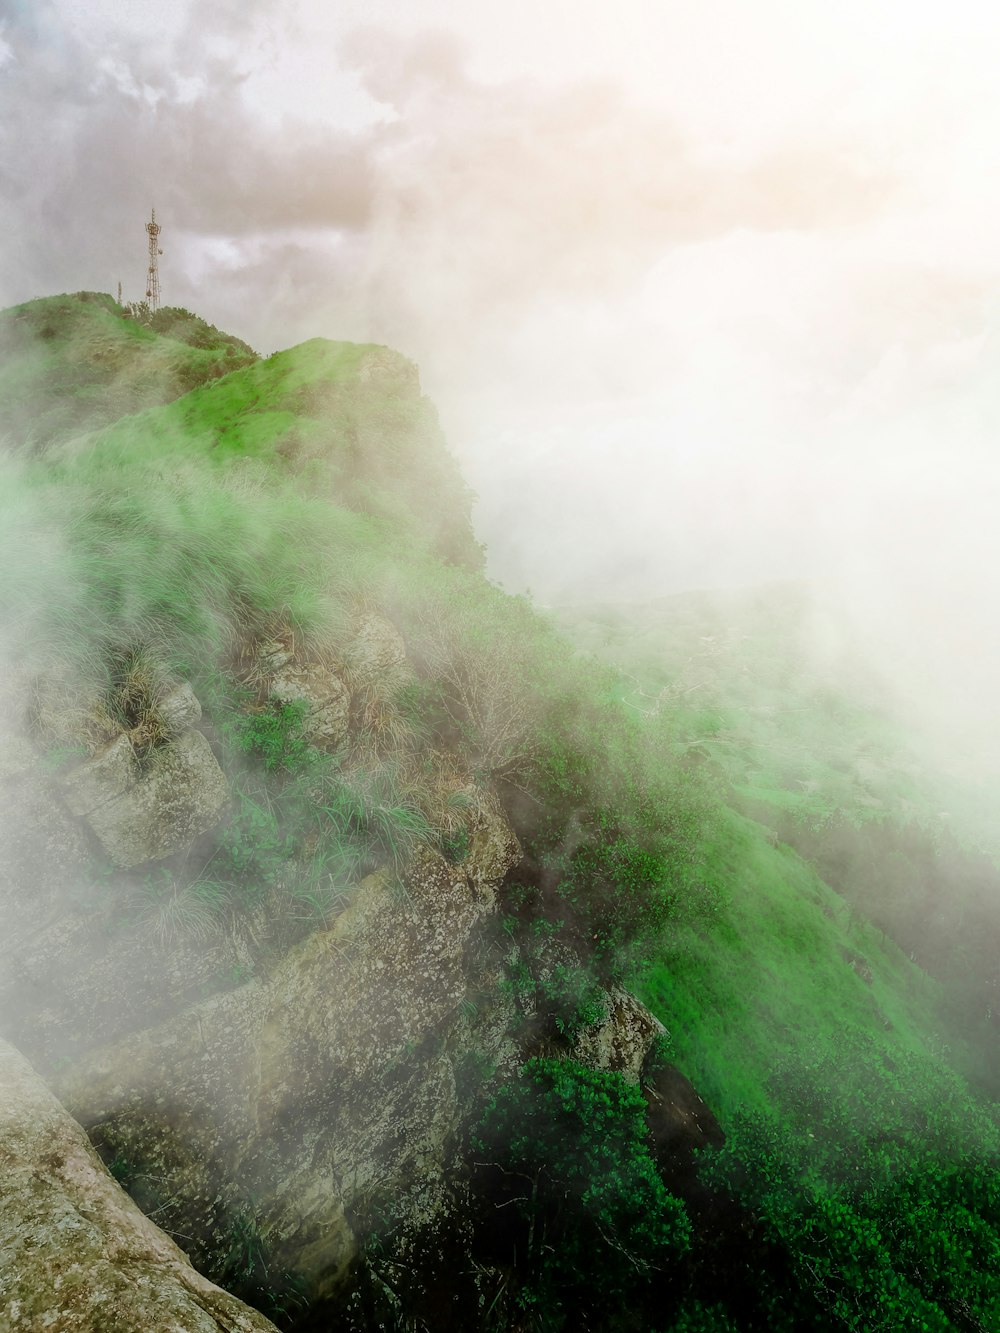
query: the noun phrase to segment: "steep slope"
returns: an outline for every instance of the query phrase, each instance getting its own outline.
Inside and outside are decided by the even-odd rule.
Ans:
[[[718,1316],[742,1328],[748,1305],[761,1302],[770,1328],[811,1320],[837,1327],[991,1328],[999,1317],[996,1288],[982,1276],[995,1267],[997,1137],[995,1036],[982,1014],[996,983],[998,877],[989,860],[940,821],[942,792],[959,790],[921,765],[878,682],[831,621],[809,590],[788,585],[726,593],[687,594],[644,606],[575,608],[560,617],[575,637],[618,664],[627,705],[652,719],[669,712],[675,752],[697,756],[732,807],[702,844],[706,907],[702,919],[674,923],[648,951],[632,983],[671,1033],[674,1058],[716,1110],[729,1141],[708,1177],[735,1189],[787,1246],[801,1289],[761,1268],[752,1301]],[[984,1105],[967,1095],[963,1074],[987,1093]],[[803,1290],[819,1298],[811,1314]]]
[[[880,679],[845,618],[815,590],[792,584],[718,593],[691,593],[633,607],[575,609],[563,620],[576,639],[620,665],[628,706],[647,712],[668,709],[675,722],[678,747],[709,765],[725,783],[733,805],[810,860],[853,910],[876,924],[942,983],[957,1044],[972,1043],[968,1071],[996,1095],[1000,1088],[1000,1068],[992,1057],[1000,1015],[1000,881],[994,813],[997,794],[983,777],[963,777],[960,750],[947,773],[918,748],[887,678]]]
[[[982,1329],[1000,1318],[995,1111],[969,1091],[945,1046],[938,986],[840,899],[780,836],[724,799],[766,768],[770,722],[685,702],[688,684],[656,662],[640,685],[576,649],[527,599],[510,597],[484,579],[466,491],[410,364],[389,350],[314,340],[33,457],[0,458],[0,624],[3,628],[0,1004],[4,1034],[27,1053],[85,1123],[116,1173],[192,1252],[203,1269],[290,1328],[507,1329]],[[823,810],[871,787],[831,762],[812,775],[811,810]],[[841,744],[859,716],[826,695],[813,701],[817,769],[826,713]]]
[[[156,1178],[170,1181],[179,1231],[210,1271],[285,1321],[297,1317],[303,1280],[338,1309],[349,1296],[351,1254],[404,1181],[414,1194],[410,1219],[422,1217],[420,1168],[436,1160],[451,1186],[486,1094],[538,1049],[567,1052],[573,1009],[585,998],[595,1036],[586,1059],[637,1075],[657,1025],[590,973],[582,941],[599,941],[606,973],[627,930],[578,866],[571,932],[551,967],[533,946],[525,957],[493,907],[466,958],[459,912],[425,913],[418,872],[428,864],[457,907],[462,885],[481,876],[478,823],[502,790],[540,806],[543,787],[556,795],[567,758],[594,808],[594,833],[572,841],[596,853],[613,821],[616,845],[637,822],[622,803],[608,747],[630,768],[652,756],[608,698],[604,678],[565,656],[565,646],[521,599],[508,599],[480,576],[466,490],[443,446],[412,367],[390,351],[314,342],[28,460],[4,463],[2,618],[11,627],[4,697],[3,941],[0,980],[4,1030],[65,1086],[83,1116],[99,1094],[91,1079],[116,1042],[130,1042],[129,1072],[173,1049],[181,1058],[141,1093],[149,1139],[104,1122],[94,1130],[131,1153],[109,1161],[143,1198],[155,1135],[190,1126]],[[235,1166],[273,1150],[237,1127],[218,1163],[228,1165],[207,1214],[196,1169],[201,1125],[225,1122],[227,1109],[201,1084],[186,1103],[187,1048],[171,1035],[171,1019],[201,1032],[233,994],[253,1033],[263,1022],[289,1114],[321,1140],[324,1156],[264,1185],[264,1164],[241,1174]],[[354,1020],[296,1032],[311,1008],[296,1004],[284,1021],[264,1021],[285,992],[263,978],[282,975],[299,988],[294,952],[312,934],[321,964],[358,903],[372,898],[371,874],[380,876],[381,925],[346,965],[389,985],[380,1036],[369,991],[362,991]],[[378,1199],[356,1194],[341,1126],[354,1124],[360,1151],[379,1145],[365,1110],[392,1099],[432,1106],[449,1081],[462,1084],[456,1108],[431,1115],[432,1136],[407,1137],[372,1168]],[[675,870],[696,826],[695,799],[654,840],[660,882],[628,910],[635,922],[664,912]],[[343,1184],[329,1190],[328,1207],[353,1212],[342,1229],[297,1227],[296,1179],[318,1189],[335,1162]],[[554,800],[543,831],[554,852],[575,810]],[[344,1078],[344,1059],[390,1052]],[[600,755],[590,740],[590,718],[607,718]],[[325,1004],[349,985],[333,971]],[[545,737],[548,719],[562,714],[567,727]],[[453,1071],[442,1084],[444,1040]],[[614,1010],[614,1034],[595,1038]]]
[[[190,463],[222,476],[240,466],[252,476],[298,478],[300,491],[341,508],[379,518],[454,562],[479,567],[483,557],[472,536],[470,516],[472,497],[443,441],[433,406],[421,394],[416,366],[385,347],[313,340],[196,389],[168,407],[108,429],[92,445],[88,457],[103,467],[147,465],[154,469],[161,458],[175,468]]]

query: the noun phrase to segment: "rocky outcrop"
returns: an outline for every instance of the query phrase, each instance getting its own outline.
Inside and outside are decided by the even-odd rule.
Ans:
[[[138,764],[130,738],[124,734],[67,773],[57,773],[25,736],[6,734],[0,740],[0,1032],[45,1067],[148,1023],[154,1023],[212,989],[240,963],[236,941],[221,938],[209,948],[175,940],[168,952],[142,915],[141,895],[151,889],[140,869],[133,884],[123,879],[112,888],[97,871],[98,830],[122,863],[136,864],[190,837],[218,818],[219,801],[228,797],[228,785],[203,734],[186,726],[200,711],[190,687],[180,687],[168,699],[181,735],[157,747],[145,773]]]
[[[404,667],[406,660],[406,650],[401,636],[395,626],[383,616],[370,612],[361,617],[348,651],[348,664],[352,685],[356,690],[370,687],[383,677],[390,677]]]
[[[27,1062],[13,1048],[0,1043],[0,1298],[0,1328],[15,1333],[137,1333],[137,1329],[157,1333],[275,1333],[271,1322],[201,1276],[175,1244],[142,1213],[107,1172],[83,1132],[48,1091]]]
[[[132,745],[127,735],[122,733],[90,759],[71,771],[61,782],[61,794],[67,808],[74,816],[84,816],[123,796],[138,779],[138,767]]]
[[[309,742],[318,748],[332,752],[339,750],[347,740],[350,711],[350,695],[345,685],[333,671],[319,664],[294,665],[290,661],[280,665],[271,679],[268,696],[280,703],[303,703],[306,709],[302,724],[302,733]]]
[[[229,795],[228,783],[204,735],[192,728],[168,743],[156,747],[140,772],[137,766],[121,792],[85,811],[88,822],[113,864],[125,869],[167,856],[186,847],[216,824]],[[73,797],[89,786],[92,795],[123,779],[129,764],[126,754],[112,764],[111,755],[129,744],[124,735],[104,754],[84,765],[85,776],[81,778],[79,769],[71,777]],[[91,771],[94,765],[103,766],[101,776],[96,781]]]
[[[164,731],[168,736],[178,736],[199,722],[202,715],[201,705],[191,686],[186,682],[181,682],[162,697],[158,702],[156,711]]]
[[[630,1082],[637,1084],[654,1040],[666,1031],[658,1019],[635,997],[618,985],[607,991],[607,1010],[604,1019],[583,1029],[576,1038],[573,1049],[574,1057],[591,1068],[620,1073]]]
[[[67,835],[64,811],[83,821],[114,865],[126,869],[182,850],[217,823],[229,796],[229,786],[205,736],[195,728],[201,717],[201,706],[189,683],[173,681],[159,688],[151,681],[142,716],[130,730],[113,719],[99,696],[76,697],[69,682],[61,693],[59,677],[37,683],[25,678],[6,690],[0,708],[8,724],[0,738],[0,785],[18,789],[0,829],[0,862],[25,883],[36,877],[41,844],[52,839],[74,848],[70,859],[77,875],[87,856],[85,829]],[[30,734],[47,752],[44,759],[28,738]],[[24,879],[26,854],[36,868]],[[37,695],[30,709],[26,700]]]
[[[0,772],[41,782],[49,806],[37,819],[58,823],[69,840],[66,868],[84,861],[80,838],[93,835],[118,867],[141,869],[114,879],[119,906],[102,905],[96,886],[77,912],[63,891],[61,912],[36,936],[22,935],[9,984],[0,975],[0,1015],[19,1010],[13,1036],[51,1071],[56,1090],[107,1159],[119,1163],[143,1207],[184,1244],[197,1266],[231,1285],[227,1262],[253,1220],[252,1244],[266,1255],[268,1272],[287,1277],[321,1307],[338,1300],[371,1225],[392,1210],[403,1262],[413,1247],[471,1244],[474,1184],[461,1145],[482,1111],[484,1084],[503,1083],[539,1048],[638,1080],[661,1024],[621,987],[601,993],[569,942],[551,940],[536,961],[536,994],[520,993],[507,972],[524,950],[496,931],[497,892],[522,852],[500,805],[446,755],[427,758],[437,776],[426,797],[446,855],[422,844],[402,877],[385,870],[367,877],[338,919],[284,952],[259,952],[248,970],[235,964],[225,939],[195,947],[176,937],[162,950],[148,915],[138,924],[128,894],[151,907],[158,882],[148,863],[192,845],[217,819],[229,791],[199,722],[201,709],[189,686],[176,685],[156,695],[154,739],[122,732],[57,781],[42,777],[37,754],[15,749]],[[390,620],[366,611],[333,664],[301,657],[291,633],[255,646],[245,671],[259,710],[275,703],[305,703],[303,733],[312,744],[334,752],[392,725],[395,694],[412,676],[402,639]],[[576,984],[599,1019],[583,1029],[553,1021],[550,1002],[571,1002]]]
[[[270,977],[198,1006],[154,1031],[137,1036],[87,1058],[57,1088],[69,1108],[108,1148],[162,1182],[167,1230],[202,1238],[192,1253],[203,1266],[214,1263],[212,1236],[223,1233],[240,1200],[251,1196],[263,1218],[274,1260],[303,1274],[316,1294],[336,1285],[357,1251],[357,1229],[371,1205],[442,1175],[465,1096],[477,1090],[483,1074],[468,1069],[470,1055],[513,1071],[521,1058],[511,1034],[513,1012],[499,981],[500,960],[476,956],[481,929],[494,912],[497,885],[521,852],[498,806],[483,801],[470,817],[469,852],[458,866],[425,847],[400,884],[385,874],[371,875],[331,929],[316,933],[285,957]],[[471,985],[490,994],[490,1004],[478,1005],[468,998]]]

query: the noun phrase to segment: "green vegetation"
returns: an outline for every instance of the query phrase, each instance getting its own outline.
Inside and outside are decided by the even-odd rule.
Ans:
[[[97,429],[123,416],[175,399],[198,385],[217,378],[258,359],[250,347],[183,310],[166,307],[144,322],[105,294],[83,292],[31,302],[0,312],[0,445],[38,451],[87,431]]]
[[[861,1033],[852,1033],[841,1043],[831,1042],[817,1062],[789,1061],[772,1074],[774,1101],[785,1113],[782,1121],[761,1114],[737,1113],[726,1147],[708,1171],[709,1178],[737,1192],[790,1254],[800,1290],[761,1278],[761,1296],[774,1328],[801,1328],[803,1311],[818,1302],[830,1327],[884,1331],[997,1327],[1000,1316],[1000,1199],[996,1166],[996,1123],[968,1108],[966,1092],[952,1075],[919,1055],[892,1059]]]
[[[313,750],[303,732],[303,724],[308,706],[303,700],[287,702],[270,701],[258,710],[240,716],[236,725],[237,744],[242,751],[259,755],[267,772],[281,768],[293,772],[309,765]]]
[[[837,895],[788,849],[771,847],[760,827],[734,814],[723,821],[706,847],[706,871],[727,887],[712,922],[670,928],[636,980],[639,993],[670,1028],[675,1060],[718,1114],[729,1139],[725,1150],[709,1167],[707,1180],[733,1192],[765,1222],[767,1237],[791,1258],[792,1272],[761,1270],[757,1295],[769,1327],[796,1329],[817,1318],[833,1329],[992,1327],[999,1288],[984,1279],[979,1296],[964,1288],[963,1268],[941,1272],[912,1258],[926,1242],[942,1180],[977,1162],[976,1180],[1000,1186],[997,1123],[950,1068],[939,1016],[940,989],[875,930],[851,914]],[[996,1237],[996,1220],[988,1193],[971,1191],[958,1204],[972,1233]],[[907,1179],[909,1207],[896,1211],[891,1190],[899,1179]],[[954,1314],[965,1300],[981,1324],[966,1325]],[[954,1222],[943,1213],[935,1224],[943,1244]]]
[[[673,1266],[690,1245],[690,1225],[682,1204],[667,1193],[647,1145],[644,1096],[619,1075],[590,1070],[568,1059],[534,1059],[524,1066],[516,1083],[503,1087],[487,1106],[472,1147],[495,1162],[493,1169],[504,1177],[500,1205],[516,1208],[521,1224],[510,1242],[517,1251],[519,1289],[515,1304],[533,1312],[535,1328],[564,1328],[568,1310],[585,1306],[591,1319],[609,1319],[653,1271]]]
[[[640,612],[579,612],[557,624],[485,580],[469,499],[408,362],[385,349],[314,341],[264,361],[184,311],[122,312],[107,298],[79,294],[0,315],[0,396],[10,409],[10,450],[0,457],[0,615],[12,631],[12,670],[27,683],[28,728],[58,774],[123,732],[145,765],[169,739],[158,709],[173,681],[190,682],[203,708],[201,724],[233,792],[217,828],[193,849],[137,876],[102,875],[102,893],[120,896],[126,928],[153,933],[168,953],[233,931],[247,941],[247,970],[339,912],[359,879],[375,870],[400,881],[417,848],[435,848],[459,868],[475,854],[478,812],[499,797],[525,853],[503,887],[497,939],[484,942],[540,1053],[506,1086],[472,1057],[476,1151],[490,1160],[470,1180],[486,1303],[477,1307],[482,1330],[987,1329],[1000,1325],[997,1080],[976,1071],[991,1049],[965,1018],[988,1023],[998,955],[991,866],[964,834],[947,835],[931,819],[936,803],[876,691],[854,668],[819,669],[803,651],[798,593],[780,589],[749,601],[691,597]],[[670,1031],[646,1063],[646,1090],[568,1059],[573,1042],[607,1015],[606,984],[628,982]],[[672,1062],[691,1080],[729,1137],[677,1186],[645,1129],[658,1075]],[[270,697],[267,659],[276,652],[336,677],[349,699],[342,738],[322,749],[308,725],[308,705]],[[227,1279],[263,1302],[264,1227],[249,1214],[234,1214]],[[406,662],[365,639],[373,619],[404,639]],[[942,890],[964,910],[915,929]],[[293,1290],[280,1317],[297,1319]]]
[[[249,1304],[261,1310],[273,1320],[285,1324],[307,1307],[306,1291],[308,1286],[299,1275],[290,1270],[279,1267],[270,1257],[270,1247],[262,1229],[258,1211],[249,1201],[231,1210],[226,1220],[224,1257],[221,1267],[212,1273],[213,1280]]]
[[[673,1058],[718,1115],[729,1140],[705,1165],[704,1182],[741,1200],[762,1223],[764,1252],[752,1301],[743,1293],[720,1305],[709,1280],[713,1259],[702,1253],[692,1269],[693,1294],[676,1328],[987,1329],[998,1323],[996,1265],[1000,1151],[995,1106],[971,1096],[962,1071],[996,1088],[994,1056],[959,1001],[989,991],[996,965],[987,901],[988,863],[934,824],[940,796],[909,752],[883,699],[855,661],[836,687],[808,648],[804,602],[795,588],[744,597],[692,596],[625,613],[572,613],[575,634],[627,668],[622,696],[650,724],[669,714],[674,724],[673,752],[697,756],[733,806],[703,835],[701,875],[715,892],[703,919],[674,917],[632,973],[632,985],[670,1030]],[[934,964],[934,979],[913,964],[911,954]],[[792,847],[812,856],[814,869]]]

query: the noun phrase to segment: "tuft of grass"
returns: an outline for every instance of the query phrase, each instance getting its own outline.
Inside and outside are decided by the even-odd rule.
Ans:
[[[144,882],[134,891],[133,902],[134,921],[166,946],[179,941],[204,943],[217,934],[231,901],[230,889],[226,884],[216,879],[200,879],[188,884],[178,884],[168,870],[148,873]]]

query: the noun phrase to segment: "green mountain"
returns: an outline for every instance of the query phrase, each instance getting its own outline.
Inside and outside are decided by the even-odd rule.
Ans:
[[[811,654],[805,597],[795,587],[545,615],[486,580],[465,487],[410,363],[389,349],[316,340],[264,360],[186,315],[160,330],[126,318],[107,297],[34,302],[1,315],[0,397],[10,423],[0,463],[0,621],[5,661],[0,772],[12,816],[0,826],[1,1026],[88,1131],[115,1177],[208,1276],[290,1329],[960,1330],[1000,1328],[1000,1162],[990,997],[996,984],[992,862],[967,832],[942,825],[939,784],[919,767],[878,685],[857,662]]]

